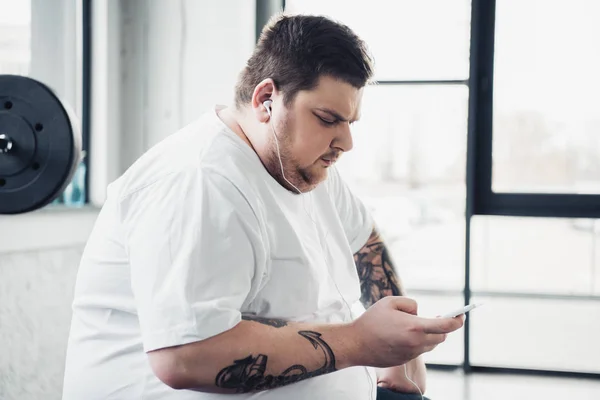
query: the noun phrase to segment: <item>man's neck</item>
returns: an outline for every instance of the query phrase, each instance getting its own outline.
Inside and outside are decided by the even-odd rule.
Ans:
[[[247,124],[243,121],[248,121],[243,111],[237,110],[234,108],[228,107],[222,109],[217,112],[218,117],[238,136],[256,153],[264,167],[275,180],[283,187],[293,193],[297,195],[297,190],[289,185],[289,184],[279,177],[280,174],[275,174],[270,171],[265,162],[252,143],[244,131],[243,125],[249,125],[250,123]],[[303,187],[299,189],[303,192],[308,192],[315,188],[313,187],[304,188]],[[279,163],[271,168],[276,169],[279,173]]]
[[[217,114],[220,119],[238,136],[255,151],[255,150],[251,142],[245,133],[242,127],[238,122],[239,117],[237,112],[231,108],[227,107],[220,110]]]

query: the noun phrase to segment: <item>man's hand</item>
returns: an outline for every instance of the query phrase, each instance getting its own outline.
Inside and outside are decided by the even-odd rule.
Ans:
[[[433,349],[446,339],[446,335],[459,329],[463,326],[464,318],[422,318],[417,316],[417,303],[413,300],[404,297],[394,296],[388,296],[378,301],[357,319],[351,323],[354,336],[352,340],[358,346],[359,352],[354,362],[358,365],[367,365],[381,368],[402,365]]]

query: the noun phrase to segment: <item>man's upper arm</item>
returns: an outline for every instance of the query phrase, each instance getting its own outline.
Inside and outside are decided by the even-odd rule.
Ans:
[[[205,339],[232,328],[242,319],[240,310],[257,286],[256,281],[261,279],[264,256],[257,221],[250,207],[229,181],[216,174],[191,169],[167,176],[123,198],[120,204],[121,217],[130,264],[132,287],[141,328],[145,351],[189,343]]]
[[[378,232],[374,229],[367,243],[354,256],[356,266],[361,286],[361,302],[367,308],[382,298],[388,296],[399,296],[404,295],[401,281],[397,275],[389,252]]]

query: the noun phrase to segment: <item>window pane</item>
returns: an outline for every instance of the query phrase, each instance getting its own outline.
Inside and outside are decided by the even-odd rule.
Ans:
[[[493,191],[501,192],[600,193],[600,95],[600,23],[600,2],[593,0],[571,0],[567,1],[525,0],[518,2],[497,0],[494,79]]]
[[[0,0],[0,74],[7,74],[28,76],[41,82],[53,90],[65,105],[73,110],[76,116],[81,119],[82,112],[81,95],[81,52],[79,48],[81,41],[81,29],[80,2],[76,0],[62,0],[58,2],[42,0]],[[83,205],[85,197],[85,185],[86,163],[84,158],[68,188],[53,202],[58,204]]]
[[[471,251],[471,288],[477,291],[496,291],[537,293],[591,295],[600,293],[595,277],[597,268],[595,246],[597,241],[593,220],[579,219],[550,219],[476,216],[472,218]]]
[[[464,306],[464,298],[462,295],[450,296],[413,294],[408,291],[407,296],[414,299],[418,304],[418,315],[424,317],[429,317],[433,318],[458,309]],[[464,330],[462,329],[449,335],[445,342],[436,347],[433,351],[424,354],[424,359],[426,363],[437,364],[458,365],[463,363],[464,357]]]
[[[499,367],[536,369],[600,373],[600,341],[597,340],[600,329],[600,302],[596,301],[483,298],[473,298],[473,302],[484,302],[484,306],[470,313],[471,323],[471,335],[470,340],[472,365]]]
[[[363,97],[361,120],[353,126],[354,149],[340,159],[338,168],[349,184],[370,208],[389,247],[400,274],[410,288],[461,289],[464,285],[464,263],[466,130],[468,89],[462,86],[368,86]]]
[[[469,71],[470,21],[470,0],[380,0],[366,4],[360,1],[350,2],[346,0],[286,0],[286,10],[292,13],[302,13],[326,15],[345,23],[367,42],[376,62],[376,79],[381,80],[428,80],[467,79]]]
[[[595,295],[600,296],[600,220],[594,220],[593,228],[594,240],[594,247],[592,256],[593,260],[592,279],[592,294]]]

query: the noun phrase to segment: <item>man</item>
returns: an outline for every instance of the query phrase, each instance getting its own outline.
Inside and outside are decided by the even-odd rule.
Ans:
[[[107,198],[85,250],[77,280],[65,374],[64,399],[375,399],[378,391],[417,393],[425,388],[425,368],[420,356],[445,340],[446,334],[461,328],[464,319],[428,319],[417,317],[417,305],[403,294],[388,253],[365,207],[347,188],[333,165],[340,155],[352,149],[350,124],[359,118],[362,92],[372,74],[371,60],[362,41],[349,28],[318,16],[281,16],[267,26],[235,89],[235,107],[218,107],[149,150],[125,174],[109,186]],[[355,308],[360,299],[365,308]]]

